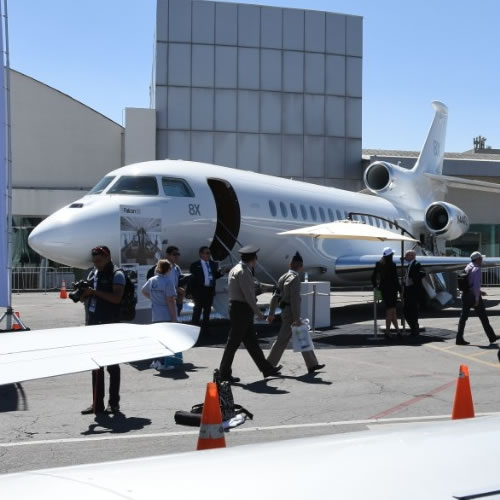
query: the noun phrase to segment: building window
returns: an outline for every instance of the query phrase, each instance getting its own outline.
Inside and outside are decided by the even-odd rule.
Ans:
[[[281,213],[284,218],[287,218],[288,216],[288,211],[286,206],[284,202],[280,202],[280,207]]]
[[[277,212],[275,203],[271,200],[269,200],[269,206],[271,214],[274,218],[275,216],[276,218]]]
[[[319,213],[321,221],[324,222],[326,221],[325,213],[323,208],[321,207],[319,207]]]
[[[315,221],[317,220],[317,216],[315,208],[312,206],[310,206],[310,211],[312,220]]]
[[[304,205],[300,205],[301,214],[303,219],[306,220],[307,220],[308,216],[307,215],[307,211]]]
[[[328,214],[330,222],[333,222],[335,219],[332,209],[328,208]]]
[[[291,213],[294,219],[297,219],[298,217],[298,212],[296,207],[295,204],[291,203],[290,205]]]

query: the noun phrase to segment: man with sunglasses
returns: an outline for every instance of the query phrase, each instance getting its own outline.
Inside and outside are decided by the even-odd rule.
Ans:
[[[200,325],[200,319],[203,312],[203,318],[201,324],[201,333],[206,332],[208,328],[210,314],[216,290],[216,280],[224,275],[219,269],[218,265],[211,258],[211,254],[210,249],[206,246],[202,246],[199,250],[200,260],[191,264],[190,269],[189,289],[193,299],[194,305],[192,320],[193,325]]]
[[[93,288],[84,289],[80,299],[85,302],[87,315],[86,325],[94,325],[116,323],[120,322],[120,304],[123,296],[126,280],[124,272],[113,264],[109,248],[105,246],[99,246],[90,250],[94,267],[86,280],[93,283]],[[110,376],[109,401],[108,407],[105,411],[104,402],[104,372],[103,368],[92,371],[93,404],[80,413],[84,414],[97,414],[106,412],[111,413],[117,413],[121,410],[119,405],[120,397],[119,393],[120,385],[120,365],[111,365],[106,368]]]

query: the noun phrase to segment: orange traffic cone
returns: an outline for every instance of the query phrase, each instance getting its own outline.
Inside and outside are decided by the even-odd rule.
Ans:
[[[452,413],[452,419],[457,419],[472,418],[475,416],[470,384],[468,366],[466,365],[460,365],[459,374],[457,381],[456,393],[455,396]]]
[[[12,323],[12,330],[21,330],[21,326],[14,320]],[[16,311],[14,313],[17,318],[20,318],[20,313]]]
[[[216,383],[208,383],[207,387],[205,400],[202,413],[199,437],[197,446],[197,450],[203,450],[217,448],[224,448],[226,447],[218,392]]]
[[[65,280],[63,280],[62,283],[60,291],[60,298],[63,299],[67,299],[68,297]]]

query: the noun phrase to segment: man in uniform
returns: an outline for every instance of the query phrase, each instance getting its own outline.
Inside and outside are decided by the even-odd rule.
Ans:
[[[300,317],[301,302],[300,289],[300,279],[299,274],[303,267],[303,260],[298,251],[291,260],[288,271],[278,279],[278,287],[271,300],[270,309],[268,320],[270,324],[273,322],[276,308],[279,305],[282,311],[281,316],[281,327],[276,340],[272,347],[267,359],[274,367],[278,364],[292,336],[292,326],[300,326],[302,323]],[[314,351],[301,352],[310,375],[326,366],[323,364],[319,364]]]
[[[419,305],[422,300],[424,292],[422,284],[422,280],[425,274],[420,263],[416,259],[416,252],[413,250],[408,250],[405,254],[405,259],[408,263],[404,277],[404,316],[411,331],[411,335],[419,335],[420,329],[418,321]]]
[[[221,379],[234,383],[239,382],[240,378],[232,377],[232,364],[236,352],[242,341],[247,350],[264,377],[279,375],[281,366],[275,367],[267,361],[258,343],[257,336],[254,325],[254,314],[260,319],[265,319],[257,305],[255,290],[254,272],[257,262],[258,247],[246,246],[240,249],[241,261],[230,270],[228,278],[228,290],[230,305],[229,312],[231,327],[220,366]]]

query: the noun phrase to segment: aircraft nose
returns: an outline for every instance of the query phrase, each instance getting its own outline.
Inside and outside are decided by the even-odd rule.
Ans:
[[[118,233],[112,229],[118,229],[118,212],[109,209],[103,210],[93,206],[84,206],[80,208],[63,208],[40,223],[31,233],[28,239],[28,243],[36,252],[45,257],[56,262],[73,267],[82,268],[88,268],[91,264],[90,250],[95,246],[106,245],[112,249],[117,248],[118,242],[113,241],[113,236]]]

